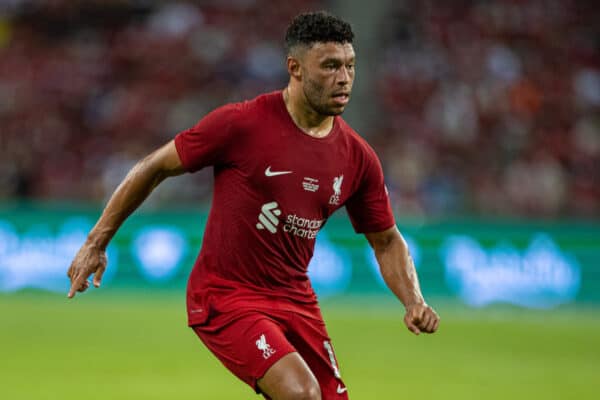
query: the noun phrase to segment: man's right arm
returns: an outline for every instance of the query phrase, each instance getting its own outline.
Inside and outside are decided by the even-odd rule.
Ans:
[[[137,163],[131,170],[112,195],[101,216],[96,224],[90,232],[86,241],[75,257],[67,273],[71,281],[71,287],[67,297],[73,298],[77,291],[84,292],[89,286],[88,279],[90,275],[94,274],[93,285],[99,288],[103,272],[106,267],[106,260],[105,251],[111,239],[128,216],[136,210],[158,184],[168,177],[182,174],[185,170],[177,152],[174,141],[171,141]]]

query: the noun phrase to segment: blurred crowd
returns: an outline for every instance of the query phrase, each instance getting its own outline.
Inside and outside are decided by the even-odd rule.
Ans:
[[[378,72],[378,97],[384,114],[376,136],[377,147],[384,161],[395,203],[401,212],[415,214],[451,214],[469,212],[479,214],[549,217],[561,216],[600,217],[600,3],[591,1],[558,0],[442,1],[405,0],[396,2],[381,28],[384,57]]]
[[[591,1],[555,0],[439,1],[397,0],[380,24],[379,42],[382,58],[357,74],[375,73],[371,96],[378,101],[381,116],[366,135],[381,156],[396,210],[400,214],[467,214],[544,216],[600,216],[600,4]],[[136,160],[191,125],[211,109],[226,102],[242,100],[285,85],[283,33],[290,19],[300,11],[326,8],[326,2],[314,0],[278,2],[255,0],[185,2],[52,0],[46,1],[8,0],[0,2],[0,199],[20,199],[104,201]],[[167,182],[169,188],[150,198],[153,203],[210,201],[210,171]]]
[[[262,91],[279,89],[287,82],[284,64],[283,33],[291,18],[299,12],[320,7],[315,0],[282,2],[274,8],[270,0],[203,1],[201,6],[191,2],[55,0],[47,1],[15,1],[0,4],[0,55],[0,199],[105,200],[138,159],[173,137],[176,133],[193,125],[210,110],[224,103],[253,97]],[[211,192],[210,171],[205,171],[190,179],[167,181],[168,189],[150,197],[150,202],[165,202],[175,199],[183,203],[209,201]]]

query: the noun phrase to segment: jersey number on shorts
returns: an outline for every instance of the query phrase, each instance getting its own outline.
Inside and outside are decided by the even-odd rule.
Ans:
[[[328,341],[324,341],[323,344],[325,349],[327,350],[328,354],[334,374],[336,378],[341,379],[341,377],[334,354],[332,346],[330,342]]]

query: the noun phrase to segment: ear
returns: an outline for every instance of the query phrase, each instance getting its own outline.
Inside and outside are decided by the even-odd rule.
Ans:
[[[292,78],[299,80],[301,80],[302,76],[302,70],[300,62],[300,60],[290,55],[289,54],[286,61],[287,65],[287,69],[290,76]]]

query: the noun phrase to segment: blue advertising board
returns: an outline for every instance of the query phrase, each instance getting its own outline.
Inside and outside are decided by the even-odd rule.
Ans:
[[[489,221],[476,219],[428,221],[400,221],[399,227],[412,251],[424,294],[457,298],[468,305],[476,307],[500,303],[532,308],[547,308],[573,302],[600,303],[600,224],[592,222]],[[0,291],[9,292],[30,288],[64,292],[67,288],[66,270],[99,214],[98,209],[32,206],[0,208]],[[104,285],[118,287],[158,287],[183,288],[201,243],[207,213],[188,211],[139,212],[126,222],[108,248],[109,265],[104,277]],[[387,292],[373,253],[362,235],[355,234],[345,215],[341,213],[331,218],[317,237],[314,256],[309,266],[309,275],[319,296],[375,294]]]

